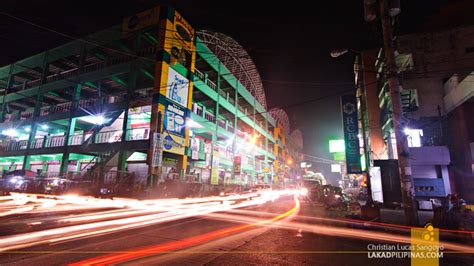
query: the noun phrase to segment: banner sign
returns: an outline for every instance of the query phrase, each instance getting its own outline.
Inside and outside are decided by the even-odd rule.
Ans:
[[[206,154],[210,154],[211,152],[211,143],[205,143],[204,146],[204,151]]]
[[[345,152],[347,172],[348,174],[353,173],[361,173],[360,152],[358,133],[358,121],[357,104],[355,95],[348,95],[344,96],[341,96],[342,118],[344,134],[345,146]]]
[[[162,163],[163,145],[163,139],[159,133],[154,133],[152,137],[152,167],[161,167]]]
[[[170,67],[168,71],[168,79],[166,89],[166,97],[171,100],[179,104],[184,107],[187,107],[189,87],[189,81],[183,76]]]
[[[238,175],[240,175],[241,169],[241,158],[243,157],[239,156],[235,156],[234,159],[234,173]]]
[[[184,137],[185,135],[185,123],[186,113],[187,109],[182,107],[177,104],[167,101],[165,101],[165,110],[164,125],[164,129],[169,133],[177,136]]]
[[[191,157],[193,160],[197,160],[199,157],[200,140],[196,138],[192,138],[191,141],[191,150],[192,152]]]
[[[196,151],[200,151],[200,140],[196,138],[192,138],[191,141],[191,150]]]
[[[217,147],[214,147],[212,163],[211,180],[211,184],[214,185],[218,185],[219,181],[219,151]]]

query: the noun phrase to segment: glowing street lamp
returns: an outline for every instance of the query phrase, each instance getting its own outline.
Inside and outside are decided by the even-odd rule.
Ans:
[[[18,135],[17,131],[15,129],[11,128],[10,129],[4,130],[3,129],[2,134],[10,137],[14,137]]]
[[[104,116],[100,115],[98,116],[96,116],[95,119],[96,120],[95,123],[96,125],[100,125],[104,124],[105,120]]]

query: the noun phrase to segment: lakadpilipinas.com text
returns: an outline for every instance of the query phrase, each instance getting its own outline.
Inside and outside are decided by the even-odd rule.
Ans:
[[[442,246],[425,245],[421,244],[412,245],[390,244],[370,244],[367,246],[368,254],[368,258],[395,258],[399,259],[408,258],[424,258],[428,259],[433,258],[443,258],[443,253],[444,247]]]

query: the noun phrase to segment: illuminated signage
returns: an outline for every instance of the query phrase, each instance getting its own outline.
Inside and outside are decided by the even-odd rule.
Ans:
[[[356,106],[356,99],[355,95],[341,96],[342,117],[344,136],[347,173],[361,173],[360,155],[360,151],[358,133],[358,115]]]
[[[166,90],[166,98],[170,99],[184,107],[187,107],[189,87],[189,81],[183,76],[170,67],[168,71],[168,78]]]
[[[329,151],[330,153],[343,152],[345,151],[345,145],[344,140],[340,139],[342,140],[330,140],[329,143]]]

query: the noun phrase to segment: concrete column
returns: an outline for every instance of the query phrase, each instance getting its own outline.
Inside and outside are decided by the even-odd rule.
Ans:
[[[3,103],[1,107],[0,114],[0,122],[4,122],[6,111],[7,101],[6,103],[6,98],[8,90],[10,87],[14,79],[14,75],[12,74],[14,66],[14,64],[11,64],[8,77],[7,84],[3,93]]]
[[[33,114],[31,128],[27,144],[27,147],[25,151],[25,155],[23,165],[23,169],[30,170],[30,163],[29,152],[31,145],[35,138],[37,129],[36,119],[39,115],[40,109],[42,106],[43,98],[44,94],[43,89],[43,85],[47,76],[49,72],[48,51],[43,54],[43,61],[41,78],[41,82],[38,89],[38,95],[37,93],[36,103]]]
[[[68,147],[72,141],[72,137],[74,134],[76,122],[74,115],[77,111],[81,93],[82,86],[80,82],[79,75],[82,73],[86,55],[86,47],[84,43],[81,47],[78,70],[76,77],[77,84],[74,90],[72,101],[71,109],[69,115],[68,124],[67,129],[65,135],[64,147],[63,154],[61,162],[60,171],[60,175],[66,174],[68,170],[69,157],[70,153]]]
[[[264,136],[265,138],[265,149],[264,147],[265,153],[265,164],[264,162],[265,167],[268,167],[268,137]],[[265,113],[265,132],[268,133],[268,113]],[[268,173],[265,172],[264,177],[264,182],[267,183],[268,183]]]
[[[129,155],[129,153],[125,148],[126,141],[127,141],[130,134],[129,130],[130,128],[131,122],[129,118],[129,103],[127,102],[126,108],[124,112],[124,116],[122,130],[122,136],[120,149],[119,154],[117,170],[120,172],[121,171],[125,171],[126,167],[126,161]]]
[[[220,86],[220,63],[219,61],[218,73],[217,78],[218,76],[217,89],[217,98],[215,110],[215,131],[212,136],[211,151],[211,165],[210,170],[211,174],[211,178],[212,180],[212,175],[214,164],[213,166],[214,158],[214,148],[217,144],[217,138],[219,129],[218,122],[219,110],[220,102],[219,104],[220,98],[220,92],[219,94]],[[205,108],[203,105],[203,115],[205,115]],[[224,186],[225,184],[225,176],[224,178]]]
[[[257,178],[256,161],[256,148],[258,140],[256,140],[254,146],[255,147],[252,147],[253,168],[254,175],[252,180],[250,181],[254,182],[256,181],[258,177]],[[256,104],[256,100],[254,97],[253,110],[253,125],[254,123],[253,130],[253,137],[255,137],[256,133],[255,125],[256,123],[256,107],[255,109]]]

